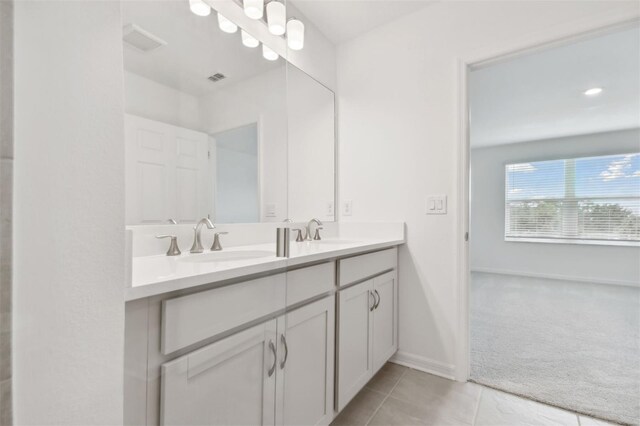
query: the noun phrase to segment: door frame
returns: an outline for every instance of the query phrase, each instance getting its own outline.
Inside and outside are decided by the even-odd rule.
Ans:
[[[640,15],[630,18],[627,13],[616,12],[580,20],[553,27],[518,38],[493,47],[473,52],[466,56],[460,56],[457,60],[458,91],[457,95],[458,109],[457,140],[457,202],[459,206],[456,223],[456,249],[457,257],[456,268],[457,318],[455,380],[463,382],[468,381],[470,372],[470,310],[469,301],[470,279],[470,263],[469,244],[465,237],[470,227],[470,136],[468,83],[469,73],[473,70],[524,55],[622,30],[640,24]]]

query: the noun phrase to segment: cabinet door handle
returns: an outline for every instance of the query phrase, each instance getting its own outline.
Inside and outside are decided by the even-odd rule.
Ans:
[[[288,356],[288,346],[284,334],[281,334],[281,342],[283,343],[285,351],[283,360],[282,360],[280,364],[280,368],[283,369],[286,363]]]
[[[373,311],[375,308],[376,304],[376,300],[375,296],[373,292],[369,290],[369,294],[372,298],[373,296],[373,304],[369,307],[370,311]]]
[[[270,368],[268,372],[268,376],[271,377],[275,371],[277,362],[276,349],[274,344],[273,341],[270,340],[269,342],[269,346],[273,354],[274,359],[272,367]]]
[[[374,290],[375,294],[377,297],[377,301],[374,306],[374,309],[377,309],[380,303],[381,298],[377,290]]]

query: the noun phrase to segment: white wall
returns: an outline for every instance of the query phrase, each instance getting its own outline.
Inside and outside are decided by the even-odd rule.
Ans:
[[[15,3],[15,117],[14,338],[15,424],[122,424],[124,313],[123,293],[124,279],[124,176],[122,52],[120,6],[118,1],[83,2],[71,1],[40,2],[20,1]]]
[[[638,3],[632,2],[460,1],[436,3],[412,15],[399,19],[340,46],[338,52],[340,199],[353,201],[353,216],[340,218],[349,221],[405,221],[407,225],[407,243],[400,251],[399,267],[400,297],[400,358],[418,367],[446,375],[464,377],[465,324],[459,321],[465,302],[457,288],[460,278],[456,242],[461,239],[456,226],[459,216],[457,172],[461,134],[459,60],[502,54],[637,16],[640,12]],[[448,194],[449,215],[425,216],[425,197],[429,194]]]
[[[148,79],[134,73],[124,71],[124,104],[126,113],[194,130],[202,130],[199,100],[196,96],[186,93]]]
[[[640,248],[636,247],[563,244],[548,244],[504,241],[504,199],[505,195],[504,168],[506,163],[536,161],[587,156],[622,154],[640,151],[640,129],[510,144],[471,150],[471,217],[470,262],[472,270],[546,276],[631,285],[640,285]]]
[[[277,221],[282,222],[287,216],[287,156],[286,71],[282,60],[283,66],[227,87],[217,90],[210,95],[201,98],[202,117],[206,132],[211,135],[253,123],[258,123],[259,147],[262,206],[261,222]],[[276,217],[265,217],[265,205],[271,203],[276,205]]]

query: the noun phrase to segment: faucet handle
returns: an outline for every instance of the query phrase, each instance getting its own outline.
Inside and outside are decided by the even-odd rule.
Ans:
[[[173,235],[156,235],[156,238],[161,239],[165,238],[169,238],[171,239],[169,248],[167,252],[166,253],[167,256],[179,256],[181,253],[177,243],[177,236]]]
[[[298,232],[296,239],[296,242],[300,242],[304,241],[304,238],[302,234],[303,230],[304,229],[298,228],[296,228],[292,230]]]
[[[317,228],[316,226],[315,234],[313,238],[313,240],[320,241],[318,240],[322,240],[321,239],[319,231],[324,228],[322,226],[318,226]]]
[[[222,247],[220,242],[219,235],[225,235],[229,233],[227,232],[217,232],[215,233],[214,234],[214,240],[210,250],[213,251],[218,251],[222,250]]]

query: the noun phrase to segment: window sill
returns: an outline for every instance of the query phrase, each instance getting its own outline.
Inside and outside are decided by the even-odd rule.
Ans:
[[[591,240],[569,239],[543,238],[513,237],[505,237],[504,242],[509,242],[543,243],[560,244],[583,245],[593,245],[616,246],[636,247],[640,247],[640,242],[636,241],[626,241],[604,240]]]

